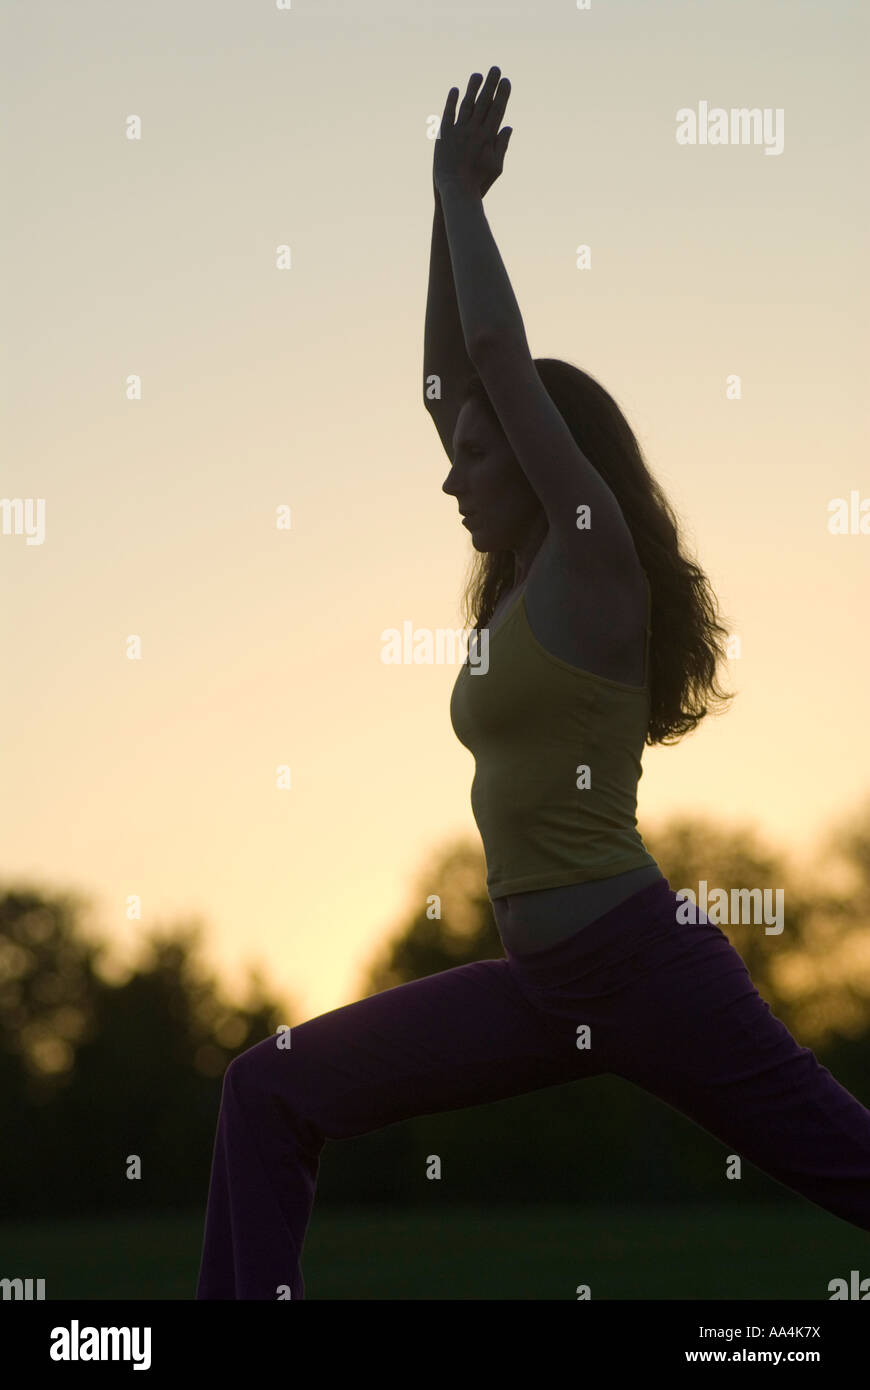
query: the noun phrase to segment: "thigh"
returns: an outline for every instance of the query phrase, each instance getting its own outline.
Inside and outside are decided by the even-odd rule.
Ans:
[[[474,1106],[573,1080],[584,1074],[582,1057],[555,1042],[544,1015],[521,994],[504,959],[475,962],[401,985],[318,1016],[289,1030],[289,1047],[278,1047],[276,1038],[268,1038],[230,1063],[234,1083],[243,1082],[248,1092],[292,1108],[297,1126],[302,1119],[310,1128],[310,1139],[353,1137],[414,1116]]]
[[[632,962],[637,977],[630,1019],[624,1018],[616,1072],[664,1100],[778,1180],[857,1224],[870,1225],[870,1111],[840,1084],[807,1047],[801,1046],[757,991],[741,957],[718,927],[708,922],[674,926],[671,936],[654,942]]]

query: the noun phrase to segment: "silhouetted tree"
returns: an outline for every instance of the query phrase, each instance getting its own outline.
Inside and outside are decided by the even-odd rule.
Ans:
[[[45,1101],[67,1082],[72,1073],[77,1049],[95,1031],[94,1010],[102,986],[97,970],[105,948],[86,936],[79,923],[84,901],[72,895],[59,895],[47,900],[31,889],[0,895],[0,1052],[8,1064],[3,1069],[14,1094],[37,1104]]]
[[[200,963],[201,924],[185,923],[144,934],[135,964],[121,984],[107,980],[98,968],[107,950],[86,927],[83,901],[68,894],[48,898],[29,888],[0,895],[0,1067],[4,1120],[0,1144],[0,1211],[4,1214],[171,1206],[204,1202],[223,1073],[232,1057],[273,1032],[279,1022],[291,1022],[286,1005],[273,1002],[256,972],[249,973],[245,1001],[230,1004]],[[127,1158],[134,1154],[142,1160],[142,1180],[127,1178]]]

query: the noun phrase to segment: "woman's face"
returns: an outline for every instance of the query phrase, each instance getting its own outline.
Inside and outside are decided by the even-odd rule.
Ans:
[[[457,498],[460,512],[467,513],[462,523],[470,533],[475,549],[482,552],[516,549],[521,546],[531,526],[540,515],[540,503],[524,474],[500,426],[488,410],[472,397],[464,403],[457,418],[453,441],[453,464],[442,486],[444,492]]]

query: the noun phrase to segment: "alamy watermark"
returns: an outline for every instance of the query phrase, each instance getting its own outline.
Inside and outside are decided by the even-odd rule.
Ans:
[[[28,1301],[45,1299],[45,1279],[28,1277],[24,1278],[19,1277],[7,1278],[9,1277],[0,1278],[0,1296],[4,1300],[17,1300]]]
[[[26,536],[25,545],[42,545],[45,535],[45,499],[0,498],[0,516],[2,516],[2,535]]]
[[[681,108],[676,113],[677,126],[675,133],[676,143],[683,145],[763,145],[765,155],[780,155],[784,147],[784,108],[732,108],[710,107],[707,101],[700,100],[696,111],[691,108]]]
[[[845,498],[838,497],[829,500],[827,508],[829,514],[827,528],[831,534],[870,535],[870,497],[862,498],[858,489],[851,489],[848,502]]]
[[[728,890],[717,888],[708,891],[707,880],[700,880],[697,893],[691,888],[680,889],[676,895],[681,902],[676,912],[676,922],[697,924],[699,912],[715,925],[731,923],[756,925],[765,924],[765,934],[780,934],[783,929],[784,889],[741,888]],[[775,892],[776,909],[774,913],[771,901]]]
[[[401,631],[396,628],[384,629],[381,634],[381,661],[385,664],[442,664],[457,665],[467,659],[471,674],[485,674],[489,667],[489,628],[474,629],[466,636],[462,629],[441,629],[415,628],[411,620],[404,620]]]
[[[73,1319],[68,1327],[61,1325],[51,1329],[50,1358],[54,1361],[131,1361],[135,1372],[151,1368],[151,1328],[123,1326],[80,1326],[78,1319]]]

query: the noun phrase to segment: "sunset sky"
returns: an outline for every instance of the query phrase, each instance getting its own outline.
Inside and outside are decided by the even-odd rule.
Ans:
[[[441,484],[450,466],[422,404],[422,345],[432,213],[432,129],[450,88],[497,63],[513,85],[505,121],[514,128],[503,174],[484,202],[536,356],[559,356],[597,376],[623,407],[743,645],[723,676],[740,693],[731,710],[676,747],[646,751],[638,808],[642,827],[683,812],[754,824],[796,856],[870,791],[867,713],[870,535],[831,535],[830,500],[870,495],[868,458],[866,13],[857,2],[615,3],[383,4],[101,3],[45,8],[19,2],[5,6],[5,234],[2,498],[46,499],[43,543],[0,533],[4,711],[1,881],[90,895],[99,927],[125,950],[146,926],[196,916],[207,925],[208,958],[230,991],[255,962],[302,1019],[352,1000],[375,947],[415,905],[409,895],[421,869],[445,841],[474,828],[468,796],[474,764],[448,722],[455,666],[383,665],[381,634],[386,627],[457,628],[471,542]],[[676,112],[701,104],[783,110],[783,148],[678,144]],[[125,920],[127,895],[142,895],[143,923]],[[591,246],[591,270],[575,268],[579,244]],[[726,399],[728,375],[741,377],[742,399]],[[126,399],[132,375],[141,377],[142,400]],[[127,659],[130,636],[141,638],[142,660]],[[141,140],[127,139],[129,117],[141,118]],[[283,764],[292,769],[289,791],[275,785]],[[275,526],[280,507],[291,508],[290,530]]]

